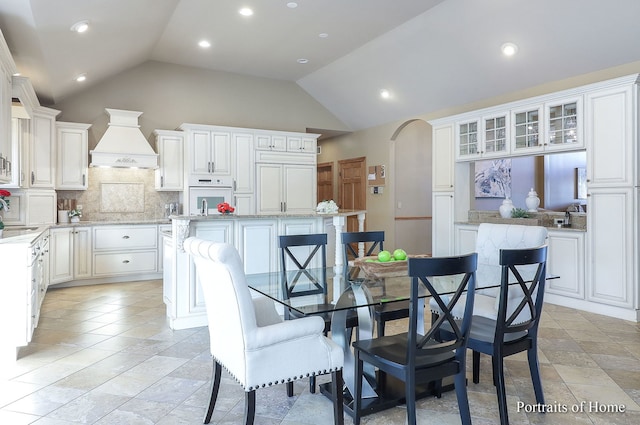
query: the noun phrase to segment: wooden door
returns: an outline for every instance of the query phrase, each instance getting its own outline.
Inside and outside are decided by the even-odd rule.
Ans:
[[[328,162],[326,163],[321,163],[317,165],[317,203],[328,200],[334,199],[333,188],[333,162]]]
[[[366,209],[366,170],[365,157],[351,159],[338,161],[339,167],[339,173],[338,188],[339,190],[337,203],[340,209],[345,209],[362,210]],[[347,225],[345,231],[351,232],[359,230],[357,216],[349,216],[347,219]]]

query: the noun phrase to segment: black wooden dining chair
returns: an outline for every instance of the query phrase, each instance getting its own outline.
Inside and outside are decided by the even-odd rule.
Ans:
[[[315,303],[304,300],[304,314],[292,308],[285,308],[284,315],[286,320],[304,317],[309,314],[316,315],[323,318],[325,325],[323,334],[327,335],[331,328],[332,308],[330,301],[326,299],[327,291],[326,262],[326,247],[328,238],[326,233],[316,234],[286,235],[279,236],[279,246],[281,263],[280,267],[281,285],[284,298],[294,303],[296,297],[306,297],[320,294],[323,301]],[[347,317],[346,325],[349,330],[356,327],[358,323],[356,313],[350,313]],[[310,376],[310,392],[315,393],[315,376]],[[293,388],[292,383],[287,383],[287,391],[289,396],[293,396]],[[316,310],[326,312],[314,314]],[[311,267],[315,269],[315,273],[310,271]]]
[[[354,399],[354,424],[359,425],[362,413],[362,381],[365,361],[379,368],[379,373],[390,375],[404,382],[408,424],[416,425],[416,389],[418,384],[441,381],[445,377],[453,376],[462,423],[471,424],[467,393],[465,371],[465,354],[471,321],[475,288],[475,275],[477,264],[477,253],[472,253],[465,256],[455,257],[423,258],[409,258],[408,263],[408,271],[411,278],[410,299],[410,312],[408,332],[391,336],[384,336],[369,340],[360,340],[353,343],[356,361],[356,381]],[[425,320],[417,314],[423,311],[419,305],[421,289],[427,291],[441,308],[442,313],[423,336],[419,332],[419,320]],[[452,286],[455,291],[447,296],[439,295],[435,279],[453,279]],[[444,341],[436,339],[444,323],[452,330],[455,337]],[[463,318],[454,317],[452,311],[461,300],[461,296],[466,290]],[[384,380],[381,380],[377,391],[384,391]]]
[[[546,272],[547,246],[532,249],[500,250],[501,280],[497,320],[479,316],[473,317],[468,346],[473,352],[473,383],[479,383],[480,352],[492,356],[493,378],[496,387],[501,425],[509,424],[503,365],[506,357],[526,350],[536,401],[540,405],[545,404],[539,368],[537,342],[538,330],[542,309],[545,286]]]
[[[369,244],[364,251],[364,256],[371,256],[375,255],[384,249],[384,231],[366,231],[362,232],[345,232],[341,234],[341,241],[343,246],[344,258],[344,264],[343,273],[345,281],[349,281],[358,278],[359,274],[359,267],[353,265],[353,260],[359,257],[358,252],[358,245],[361,243]],[[396,301],[398,302],[380,304],[375,306],[373,310],[373,314],[376,324],[378,336],[384,336],[385,330],[385,325],[387,321],[402,319],[409,317],[409,301]],[[381,282],[382,287],[384,292],[384,282]]]

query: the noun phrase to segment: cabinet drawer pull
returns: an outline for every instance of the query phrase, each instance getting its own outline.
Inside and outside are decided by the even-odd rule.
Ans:
[[[124,239],[128,239],[131,238],[127,235],[124,235],[123,238]]]
[[[127,260],[123,260],[124,265],[125,264],[127,264],[131,261]]]

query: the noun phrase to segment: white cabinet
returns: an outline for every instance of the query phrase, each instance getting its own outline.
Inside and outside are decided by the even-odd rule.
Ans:
[[[194,178],[198,176],[205,178],[213,176],[232,176],[232,166],[231,133],[226,131],[206,130],[191,130],[189,133],[189,159],[188,163],[190,176]]]
[[[545,103],[545,119],[544,136],[545,134],[544,149],[547,151],[562,150],[574,150],[580,148],[584,148],[585,144],[583,133],[583,95],[553,101]]]
[[[455,226],[455,255],[461,255],[476,252],[476,244],[478,229],[478,225],[471,225],[459,224]]]
[[[155,130],[156,146],[156,150],[159,156],[159,168],[155,170],[155,189],[158,191],[184,191],[184,132],[180,131]]]
[[[51,284],[63,283],[73,280],[87,279],[92,277],[92,246],[91,242],[92,234],[91,227],[79,226],[59,228],[52,228],[50,231],[50,280]]]
[[[156,225],[140,225],[134,226],[115,225],[111,226],[101,226],[93,228],[93,277],[122,275],[157,272],[158,250],[158,229]]]
[[[234,205],[236,209],[236,213],[242,215],[255,214],[255,158],[254,137],[252,133],[233,133],[234,165]]]
[[[509,113],[499,113],[478,118],[456,123],[456,159],[460,161],[465,160],[476,160],[486,158],[500,157],[509,154]]]
[[[453,255],[454,251],[454,196],[453,192],[433,192],[433,210],[432,233],[433,237],[432,248],[432,256],[446,256]]]
[[[276,220],[238,220],[236,224],[236,247],[243,261],[246,274],[265,273],[278,269],[279,259],[279,253],[277,245],[277,236],[280,234]]]
[[[53,190],[37,190],[33,189],[25,191],[26,224],[27,226],[46,224],[54,224],[57,219],[57,193]]]
[[[11,75],[0,59],[0,183],[8,183],[11,181],[12,171],[11,167],[12,157],[12,150],[11,115],[12,93]]]
[[[307,213],[314,211],[316,203],[316,167],[307,165],[285,164],[261,164],[256,164],[257,194],[257,214]]]
[[[55,121],[55,117],[61,112],[59,111],[42,107],[36,107],[33,112],[33,116],[30,121],[31,127],[31,134],[29,147],[28,180],[29,187],[54,189],[56,164],[55,159],[55,140],[56,136]]]
[[[86,190],[88,186],[88,131],[90,124],[63,122],[56,122],[57,134],[56,140],[57,152],[57,170],[56,189],[63,190]]]
[[[277,152],[285,152],[299,153],[316,154],[317,150],[317,138],[320,134],[287,133],[283,132],[272,132],[260,131],[255,133],[256,147],[257,150],[267,150]]]
[[[602,187],[629,186],[635,185],[634,178],[634,165],[637,159],[634,153],[635,139],[636,135],[634,129],[636,118],[634,114],[634,86],[626,86],[606,89],[587,94],[586,99],[586,110],[587,180],[590,188]]]
[[[567,230],[557,230],[549,229],[547,243],[548,244],[547,275],[559,277],[548,280],[546,284],[546,293],[551,294],[555,294],[578,299],[584,299],[585,277],[585,233]]]
[[[542,151],[544,148],[541,131],[542,113],[542,105],[538,106],[531,106],[521,107],[512,111],[511,115],[513,133],[511,152],[515,153],[533,153]]]
[[[433,128],[433,141],[432,146],[433,158],[432,165],[433,169],[432,173],[433,187],[433,192],[442,191],[452,191],[454,187],[454,135],[453,124]]]
[[[256,149],[261,150],[266,150],[283,152],[287,150],[287,140],[286,136],[282,134],[262,133],[255,133]]]
[[[621,307],[634,308],[634,269],[637,258],[634,245],[638,239],[634,206],[637,189],[630,187],[602,188],[588,190],[587,210],[589,215],[587,225],[587,300]]]

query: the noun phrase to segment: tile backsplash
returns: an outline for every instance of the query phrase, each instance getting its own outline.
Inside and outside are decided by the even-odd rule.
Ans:
[[[89,168],[88,190],[84,191],[57,191],[58,200],[65,199],[75,199],[78,205],[82,205],[83,213],[82,221],[132,221],[157,220],[165,217],[165,204],[179,201],[179,192],[157,192],[154,187],[154,170],[146,169],[111,168]]]

